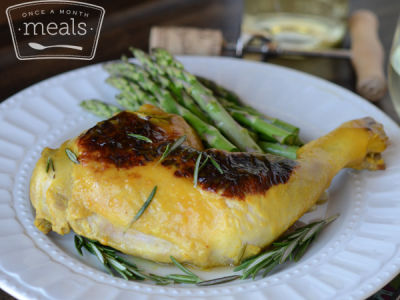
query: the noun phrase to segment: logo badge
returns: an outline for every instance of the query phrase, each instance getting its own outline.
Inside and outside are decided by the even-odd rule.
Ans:
[[[44,59],[71,59],[90,60],[94,58],[105,11],[102,7],[88,3],[73,1],[45,0],[27,2],[11,6],[7,8],[6,12],[12,36],[13,43],[17,58],[21,60]]]

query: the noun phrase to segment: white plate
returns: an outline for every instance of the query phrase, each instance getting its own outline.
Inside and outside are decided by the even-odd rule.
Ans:
[[[112,102],[116,91],[104,83],[107,74],[97,65],[66,73],[35,85],[10,98],[0,105],[0,287],[18,298],[29,299],[167,299],[175,298],[186,299],[200,298],[221,299],[329,299],[333,298],[364,299],[380,288],[400,271],[400,184],[400,131],[398,126],[374,106],[357,96],[328,82],[297,72],[276,66],[224,58],[209,58],[187,57],[182,59],[188,70],[200,75],[209,77],[234,90],[250,104],[267,114],[281,118],[301,127],[303,139],[315,139],[348,120],[366,116],[371,116],[384,125],[392,143],[384,154],[388,168],[384,171],[370,172],[342,171],[335,179],[330,189],[331,196],[329,202],[314,212],[305,216],[305,220],[332,215],[339,212],[341,217],[325,230],[300,263],[288,265],[267,278],[254,281],[237,281],[221,286],[202,288],[190,286],[173,286],[161,287],[146,283],[129,282],[108,276],[89,254],[82,258],[73,249],[72,234],[63,237],[53,234],[45,236],[33,226],[34,213],[29,201],[29,181],[34,164],[45,146],[57,147],[63,141],[76,135],[99,120],[79,108],[80,100],[94,97]],[[231,272],[225,269],[209,272],[199,272],[204,279]],[[161,266],[156,272],[165,272]]]

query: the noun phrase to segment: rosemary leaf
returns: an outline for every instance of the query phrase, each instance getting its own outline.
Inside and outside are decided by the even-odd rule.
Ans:
[[[131,262],[120,256],[118,256],[114,254],[114,258],[118,260],[119,262],[124,264],[131,268],[132,270],[132,268],[137,270],[138,268],[135,264]]]
[[[218,171],[222,174],[224,174],[223,170],[222,169],[218,163],[210,156],[209,157],[211,162]]]
[[[315,226],[309,229],[306,233],[300,240],[299,242],[302,243],[306,241],[312,237],[316,234],[322,229],[325,224],[326,223],[320,223]]]
[[[170,256],[171,261],[180,269],[185,273],[188,275],[192,276],[196,278],[198,278],[198,276],[186,268],[181,264],[172,256]]]
[[[227,276],[219,278],[209,280],[205,281],[201,281],[195,284],[198,286],[208,286],[220,284],[228,282],[233,281],[240,278],[242,276],[240,275],[229,275],[231,276]]]
[[[171,144],[168,144],[158,163],[160,163],[174,151],[186,141],[186,135],[184,135],[180,137]]]
[[[254,260],[246,260],[244,261],[239,265],[234,268],[233,271],[236,272],[247,268]]]
[[[172,280],[176,283],[190,283],[194,284],[199,282],[199,278],[197,276],[195,277],[191,275],[174,274],[170,274],[165,277]]]
[[[241,262],[245,253],[247,247],[247,243],[245,243],[242,247],[240,251],[239,260],[238,258],[238,263],[242,263]]]
[[[140,140],[150,143],[152,143],[152,140],[149,138],[142,135],[131,133],[126,134],[131,137],[133,137]]]
[[[46,173],[48,173],[50,169],[54,172],[55,172],[54,162],[53,162],[52,158],[48,157],[46,167]]]
[[[143,275],[139,270],[135,269],[133,269],[129,268],[129,270],[136,278],[134,279],[138,280],[141,280],[150,279],[148,275],[147,277],[144,273]]]
[[[148,279],[152,280],[157,283],[155,284],[163,285],[167,285],[173,283],[174,281],[169,279],[165,277],[154,274],[149,274],[148,277]]]
[[[75,235],[74,239],[75,247],[80,255],[83,256],[82,248],[83,244],[83,240],[80,236],[76,235]]]
[[[110,266],[106,263],[104,263],[103,266],[106,270],[107,272],[108,273],[112,276],[114,276],[114,273],[112,271]]]
[[[128,276],[125,274],[126,273],[122,271],[117,268],[113,268],[113,270],[114,270],[122,277],[126,280],[129,280]]]
[[[286,260],[290,255],[292,253],[296,246],[298,246],[300,239],[300,237],[295,240],[292,241],[286,248],[281,257],[279,261],[280,264],[284,263]]]
[[[195,164],[194,175],[193,184],[194,182],[194,187],[198,187],[197,186],[198,177],[200,169],[200,164],[202,156],[202,152],[199,153],[201,154],[199,154]]]
[[[169,154],[170,152],[171,144],[168,144],[166,147],[166,148],[163,153],[160,159],[157,163],[157,164],[162,162]]]
[[[206,158],[200,166],[199,171],[205,166],[209,159],[209,157],[207,154]]]
[[[300,247],[293,258],[294,261],[296,262],[300,260],[303,256],[308,248],[309,244],[313,241],[313,238],[310,238],[300,246]]]
[[[76,164],[80,164],[80,163],[76,155],[71,149],[67,148],[66,147],[65,151],[69,159]]]
[[[263,271],[262,277],[266,277],[279,263],[278,261],[273,261],[266,269],[265,267],[264,273]]]
[[[110,265],[115,269],[117,269],[121,271],[126,271],[127,269],[127,267],[119,262],[117,260],[112,257],[108,255],[105,256],[105,257]]]
[[[152,201],[157,190],[157,186],[155,186],[141,208],[140,209],[135,216],[131,224],[139,219],[151,202]]]
[[[88,243],[88,244],[90,248],[91,248],[93,252],[101,263],[104,264],[105,264],[104,256],[103,256],[102,252],[98,249],[96,244],[91,242]]]

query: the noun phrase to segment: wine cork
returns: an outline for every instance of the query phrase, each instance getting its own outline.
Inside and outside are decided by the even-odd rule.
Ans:
[[[387,86],[383,68],[384,52],[378,36],[378,21],[376,17],[372,12],[365,10],[359,10],[352,15],[349,21],[349,26],[352,43],[352,63],[357,75],[357,83],[356,88],[358,93],[362,96],[371,101],[376,101],[380,99],[386,94]]]
[[[220,55],[223,43],[223,37],[221,31],[210,29],[203,29],[188,27],[152,27],[151,30],[149,43],[150,49],[159,47],[167,50],[176,55],[188,54],[195,55],[207,55],[216,56]]]

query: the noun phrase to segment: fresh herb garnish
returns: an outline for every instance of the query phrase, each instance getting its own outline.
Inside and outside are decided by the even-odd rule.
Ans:
[[[251,276],[254,278],[259,272],[263,271],[262,276],[264,277],[278,265],[290,260],[298,261],[318,235],[321,230],[328,224],[334,221],[339,216],[336,215],[327,219],[311,223],[305,226],[301,227],[277,240],[272,244],[272,248],[251,258],[247,259],[241,264],[233,270],[235,272],[242,271],[242,275],[237,274],[209,280],[201,281],[199,277],[181,264],[172,256],[170,256],[172,263],[186,274],[171,274],[164,276],[148,273],[141,270],[133,263],[122,257],[118,251],[110,247],[102,245],[98,242],[75,234],[75,246],[78,252],[83,255],[82,248],[84,248],[96,257],[111,274],[117,273],[126,280],[150,280],[159,285],[165,285],[175,283],[186,283],[195,284],[198,286],[207,286],[225,283],[241,278],[245,279]],[[246,247],[246,243],[242,249],[243,254]],[[152,192],[155,191],[156,186]]]
[[[48,173],[50,169],[54,172],[55,172],[54,162],[53,162],[52,158],[48,157],[47,162],[46,169],[46,173]]]
[[[199,154],[195,164],[194,175],[194,180],[193,178],[194,186],[195,187],[197,187],[198,176],[200,169],[200,164],[202,156],[202,152],[199,153],[201,154]],[[203,166],[205,165],[203,162]]]
[[[241,279],[245,279],[251,276],[253,279],[262,271],[262,276],[264,277],[278,265],[286,262],[292,260],[296,262],[302,257],[312,242],[324,227],[336,219],[338,214],[327,219],[311,223],[303,227],[301,227],[290,233],[284,236],[277,241],[273,243],[270,249],[249,259],[245,260],[242,264],[235,268],[234,271],[238,271],[243,270]]]
[[[133,137],[140,140],[150,143],[152,143],[152,140],[149,138],[142,135],[131,133],[126,134],[131,137]]]
[[[185,142],[186,138],[186,135],[184,135],[180,137],[171,144],[168,144],[158,163],[160,163],[174,151]]]
[[[218,163],[209,155],[208,156],[211,162],[218,171],[222,174],[224,173],[222,169]]]
[[[148,273],[140,270],[138,266],[124,258],[120,253],[111,247],[105,246],[96,241],[77,235],[75,235],[75,246],[78,252],[83,255],[82,247],[84,248],[90,253],[96,256],[98,260],[102,263],[106,270],[112,275],[117,274],[126,280],[143,280],[147,279],[152,281],[159,285],[163,285],[175,283],[189,283],[194,284],[201,281],[199,277],[180,264],[172,257],[171,258],[172,262],[186,274],[171,274],[164,276]]]
[[[194,172],[194,176],[193,174],[194,180],[193,179],[194,185],[194,187],[197,187],[197,185],[199,173],[204,166],[205,166],[208,161],[209,160],[210,160],[214,167],[222,174],[223,174],[223,171],[219,164],[209,155],[206,153],[200,152],[196,160]],[[202,157],[203,153],[206,157],[206,159],[200,164]]]
[[[240,275],[229,275],[231,276],[227,276],[219,278],[209,280],[205,281],[198,282],[196,285],[199,286],[208,286],[220,284],[228,282],[233,281],[240,278],[242,276]]]
[[[81,236],[77,235],[75,235],[74,239],[75,247],[78,252],[82,257],[83,254],[82,249],[84,242],[83,238]]]
[[[210,156],[206,155],[206,159],[204,161],[200,166],[199,171],[205,166],[209,159],[209,157]]]
[[[172,256],[170,256],[171,261],[182,271],[188,275],[198,278],[199,278],[198,276],[186,268],[181,264]]]
[[[67,148],[66,147],[65,151],[69,159],[76,164],[80,164],[80,163],[77,156],[76,155],[71,149]]]
[[[131,224],[139,219],[149,205],[153,199],[157,189],[157,186],[154,186],[154,187],[147,199],[144,203],[143,205],[137,213],[133,219],[132,223]]]
[[[242,249],[241,249],[238,261],[238,263],[241,263],[242,260],[246,251],[247,247],[247,243],[245,243],[242,247]]]

